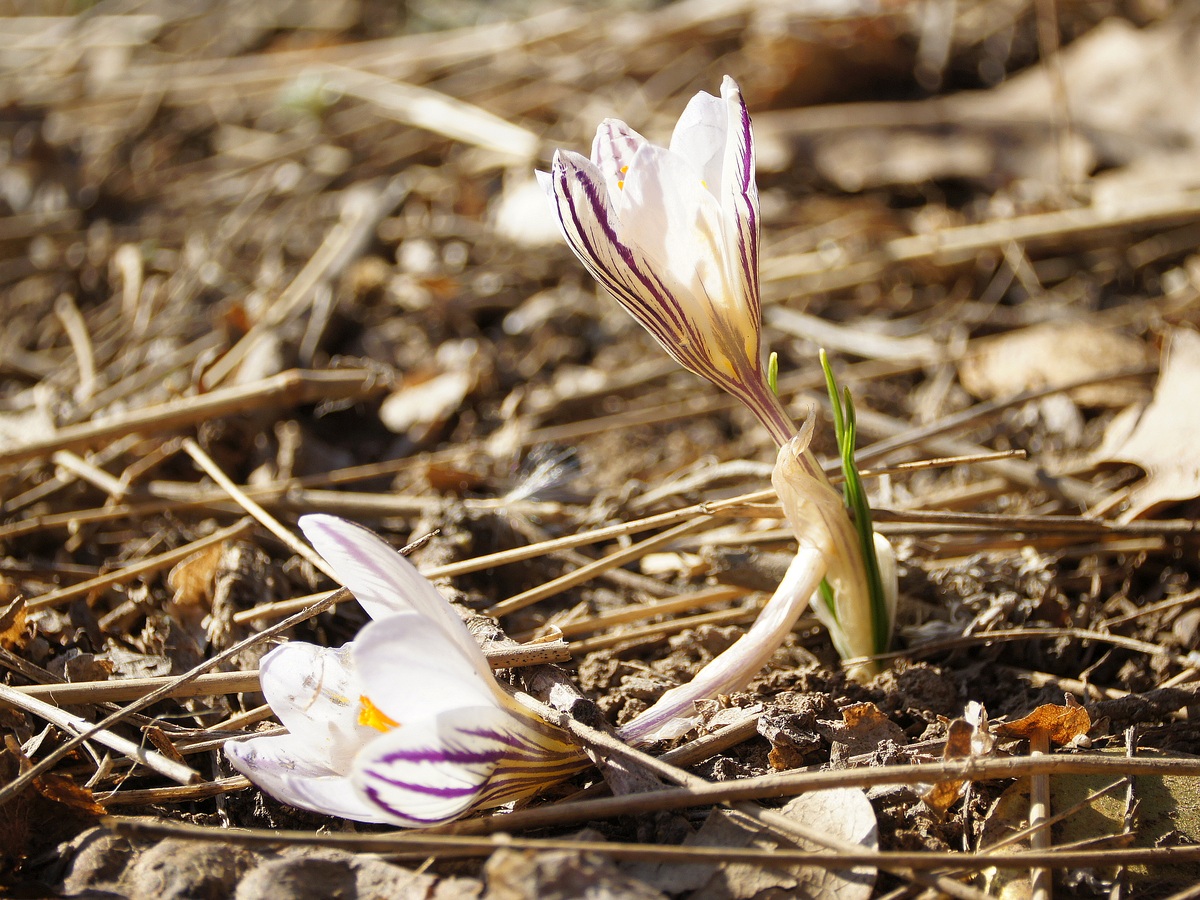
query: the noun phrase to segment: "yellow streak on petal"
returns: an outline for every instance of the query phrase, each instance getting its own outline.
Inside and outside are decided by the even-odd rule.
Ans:
[[[359,699],[361,706],[358,718],[358,724],[373,728],[381,732],[389,731],[400,726],[400,724],[386,715],[365,695],[361,695]]]

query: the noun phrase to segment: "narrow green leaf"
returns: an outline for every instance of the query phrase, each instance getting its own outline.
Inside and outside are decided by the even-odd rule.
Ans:
[[[844,478],[843,494],[856,528],[869,591],[871,614],[872,642],[876,653],[887,652],[890,638],[891,623],[874,543],[873,523],[870,508],[855,461],[857,422],[852,396],[849,388],[840,391],[826,353],[821,349],[820,357],[833,412],[835,431]]]

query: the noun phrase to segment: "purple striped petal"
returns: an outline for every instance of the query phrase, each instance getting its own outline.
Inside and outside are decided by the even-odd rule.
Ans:
[[[603,176],[593,162],[571,151],[557,151],[552,165],[551,184],[556,211],[566,240],[592,276],[609,290],[659,342],[667,351],[689,369],[711,368],[704,354],[706,348],[705,335],[683,304],[688,295],[682,287],[671,282],[668,275],[638,247],[623,239],[621,224],[610,199]]]
[[[554,734],[555,730],[524,712],[515,712],[506,706],[451,709],[430,720],[409,723],[380,736],[367,747],[356,762],[352,778],[364,797],[388,820],[403,825],[417,826],[449,821],[470,810],[503,804],[528,796],[584,767],[586,759],[578,749]]]
[[[263,790],[282,802],[311,811],[364,822],[385,823],[389,821],[379,809],[361,796],[344,772],[330,769],[312,760],[304,740],[294,735],[275,735],[227,742],[224,747],[225,755],[236,770],[250,779]]]
[[[758,345],[761,325],[761,303],[759,291],[759,266],[760,220],[752,127],[750,117],[739,88],[727,75],[722,83],[722,94],[728,117],[724,150],[721,196],[725,221],[726,258],[730,267],[729,275],[749,309],[749,318],[756,328],[755,341]]]
[[[735,84],[727,78],[720,99],[703,92],[693,97],[678,122],[669,150],[650,144],[622,122],[607,119],[598,129],[590,160],[564,150],[556,153],[550,175],[538,177],[548,192],[569,245],[595,279],[606,287],[678,362],[746,402],[778,438],[791,434],[773,399],[762,400],[765,385],[760,356],[761,333],[758,270],[758,205],[749,117]]]

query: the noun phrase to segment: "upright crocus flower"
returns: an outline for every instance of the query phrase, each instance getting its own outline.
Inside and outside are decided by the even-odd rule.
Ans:
[[[758,278],[759,212],[751,121],[736,82],[726,76],[719,99],[702,92],[691,100],[676,126],[668,148],[654,146],[622,122],[610,119],[599,125],[590,159],[568,151],[556,151],[550,173],[537,173],[548,194],[567,242],[595,279],[605,286],[679,363],[740,399],[761,421],[782,449],[774,480],[802,543],[800,554],[761,618],[746,636],[688,684],[673,691],[623,731],[631,740],[671,731],[668,722],[701,697],[745,683],[778,645],[808,597],[798,595],[816,570],[830,572],[817,613],[829,626],[839,652],[853,656],[876,652],[874,642],[864,647],[860,634],[872,635],[871,603],[862,550],[849,515],[808,448],[808,438],[790,443],[796,428],[766,380],[761,358],[761,309]],[[891,560],[891,603],[895,603],[894,556]],[[815,512],[816,519],[805,525],[795,516]],[[823,539],[809,541],[811,528]]]
[[[791,437],[795,428],[766,382],[761,357],[759,278],[759,208],[750,117],[736,82],[725,76],[719,99],[701,91],[690,101],[674,129],[669,148],[655,146],[619,120],[607,119],[598,128],[590,159],[563,149],[555,153],[550,173],[537,173],[548,193],[567,242],[594,278],[604,285],[679,363],[738,398],[756,414],[781,446]]]
[[[228,742],[224,749],[233,766],[279,800],[310,810],[360,821],[415,827],[444,823],[471,811],[525,798],[583,768],[587,760],[567,735],[519,706],[495,679],[482,652],[448,602],[413,566],[372,532],[335,517],[314,514],[300,519],[302,530],[373,619],[348,645],[335,649],[294,642],[279,647],[262,659],[262,690],[289,734]]]

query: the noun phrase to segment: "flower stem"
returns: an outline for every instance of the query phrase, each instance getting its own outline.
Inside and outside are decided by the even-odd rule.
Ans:
[[[753,381],[747,380],[744,386],[746,390],[739,397],[759,420],[779,447],[784,446],[795,435],[797,430],[793,421],[765,377],[761,377]]]

